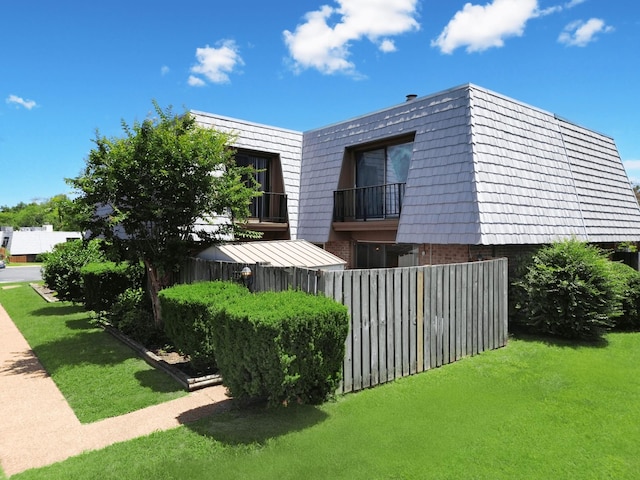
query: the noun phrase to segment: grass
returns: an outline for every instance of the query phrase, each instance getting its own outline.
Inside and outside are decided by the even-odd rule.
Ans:
[[[347,396],[319,407],[299,406],[266,410],[260,407],[239,409],[209,417],[193,424],[80,455],[61,463],[14,476],[18,479],[206,479],[213,478],[236,479],[444,479],[640,479],[640,427],[640,334],[610,334],[601,345],[578,345],[534,339],[511,339],[507,347],[383,386]]]
[[[141,359],[130,349],[92,323],[88,314],[83,307],[64,302],[48,304],[28,284],[17,284],[8,289],[5,285],[0,291],[0,302],[25,337],[43,365],[65,397],[81,422],[87,423],[114,416],[120,415],[182,396],[187,394],[182,387],[169,376],[154,369]],[[20,370],[20,364],[12,367]]]

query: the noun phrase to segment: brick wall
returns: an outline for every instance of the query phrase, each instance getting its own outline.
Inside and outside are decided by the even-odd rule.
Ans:
[[[467,245],[448,245],[424,244],[419,247],[419,254],[418,265],[432,265],[469,262],[469,249]]]
[[[334,241],[330,242],[326,242],[324,245],[324,249],[329,252],[341,258],[347,262],[346,268],[348,269],[356,267],[355,266],[354,249],[351,241]]]

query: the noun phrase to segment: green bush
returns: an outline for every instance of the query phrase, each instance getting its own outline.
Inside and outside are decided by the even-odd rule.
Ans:
[[[309,403],[319,403],[335,393],[340,381],[345,348],[344,344],[348,331],[348,315],[346,307],[328,298],[291,290],[284,292],[264,292],[244,298],[239,302],[226,304],[224,309],[219,309],[211,318],[213,325],[213,339],[219,367],[224,382],[233,397],[241,399],[266,398],[271,404],[294,401]]]
[[[611,262],[613,274],[618,276],[619,281],[623,283],[622,304],[622,314],[616,318],[615,330],[636,330],[640,329],[640,272],[629,266],[619,262]]]
[[[83,266],[80,271],[84,290],[84,295],[85,309],[97,312],[108,311],[116,301],[119,295],[128,289],[141,287],[144,274],[144,269],[143,265],[138,263],[134,264],[126,262],[119,263],[111,262],[95,262]]]
[[[222,309],[231,298],[249,296],[248,290],[241,285],[229,282],[199,282],[194,284],[184,285],[178,285],[162,290],[159,295],[164,326],[164,331],[175,347],[190,357],[190,362],[194,368],[203,370],[215,368],[216,364],[216,356],[214,352],[212,326],[209,318],[216,313],[216,309]]]
[[[522,270],[514,283],[515,321],[539,333],[568,338],[593,340],[598,338],[606,331],[614,326],[616,317],[621,314],[621,302],[623,291],[623,282],[613,271],[612,264],[601,249],[575,240],[566,240],[544,247],[532,256],[530,261]]]
[[[101,243],[98,239],[87,242],[80,240],[74,240],[56,245],[52,252],[43,255],[42,277],[46,286],[56,292],[59,299],[64,301],[83,302],[84,296],[81,273],[81,268],[91,262],[100,262],[105,260],[105,256],[101,248]]]
[[[167,344],[168,340],[163,331],[159,330],[155,325],[151,302],[148,294],[141,288],[129,288],[119,295],[115,302],[107,313],[106,317],[108,322],[114,327],[132,339],[148,347],[163,346]]]
[[[296,401],[318,404],[334,393],[339,384],[344,356],[344,344],[348,330],[348,315],[346,307],[328,298],[295,291],[250,294],[246,288],[232,282],[202,282],[189,285],[174,286],[159,292],[166,334],[176,346],[198,363],[199,367],[217,365],[232,396],[239,399],[266,399],[273,403]]]

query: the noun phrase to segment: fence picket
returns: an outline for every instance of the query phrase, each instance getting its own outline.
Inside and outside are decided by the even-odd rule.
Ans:
[[[353,336],[352,338],[353,348],[353,365],[354,389],[359,390],[363,388],[362,379],[362,348],[363,344],[362,329],[362,321],[360,295],[360,289],[361,271],[355,270],[350,275],[351,279],[352,301],[353,299],[352,308],[351,320]]]
[[[396,378],[396,351],[395,330],[394,301],[395,292],[394,283],[394,275],[386,271],[385,278],[385,311],[387,338],[387,369],[387,381],[390,381]]]
[[[438,323],[437,319],[438,311],[438,300],[437,302],[438,294],[437,283],[438,271],[435,267],[430,270],[430,284],[431,288],[429,293],[430,301],[430,364],[431,368],[435,368],[439,366],[437,360],[437,352],[439,347],[438,336]]]
[[[394,327],[394,356],[395,378],[400,378],[402,375],[403,351],[402,338],[402,312],[401,308],[402,304],[401,273],[400,269],[395,269],[392,274],[393,276],[393,308],[391,317]]]
[[[417,370],[417,317],[417,271],[414,269],[406,268],[409,279],[408,303],[408,307],[409,349],[409,374],[415,374]]]
[[[378,276],[376,271],[372,270],[369,275],[369,284],[368,297],[369,313],[370,335],[370,366],[370,385],[373,386],[379,384],[379,351],[378,346],[379,323],[377,307],[378,307],[377,299],[378,289]]]
[[[424,347],[425,344],[424,333],[424,270],[416,270],[416,316],[417,338],[417,372],[421,372],[424,371],[424,358],[425,354]]]
[[[360,270],[360,303],[361,327],[362,331],[361,336],[361,356],[362,384],[363,388],[371,387],[371,369],[372,365],[371,346],[371,340],[370,317],[369,309],[370,305],[369,299],[370,285],[369,287],[370,272],[367,270]]]
[[[379,383],[385,383],[387,379],[387,322],[385,304],[386,293],[385,290],[385,275],[380,275],[379,272],[376,276],[376,282],[377,290],[375,293],[375,298],[377,302],[376,312],[377,310],[378,332],[378,379]]]
[[[454,360],[460,360],[462,357],[462,340],[464,336],[462,326],[462,265],[458,264],[453,266],[455,277],[451,284],[454,285],[453,292],[453,309],[456,323],[455,352]]]
[[[478,333],[481,319],[481,303],[479,300],[481,296],[478,289],[479,283],[478,276],[479,278],[479,267],[480,263],[474,263],[471,265],[472,275],[472,286],[471,290],[472,300],[472,354],[474,355],[481,351],[479,348],[479,337]]]
[[[344,382],[344,388],[345,392],[354,391],[354,380],[355,374],[353,366],[354,362],[354,338],[358,338],[354,330],[352,318],[353,318],[352,299],[352,287],[351,274],[345,273],[343,280],[343,285],[344,305],[347,306],[350,318],[349,325],[349,333],[346,342],[346,348],[343,372]]]

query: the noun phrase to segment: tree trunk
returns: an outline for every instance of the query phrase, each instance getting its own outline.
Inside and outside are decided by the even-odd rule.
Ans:
[[[159,299],[159,292],[164,286],[160,277],[157,267],[152,264],[149,260],[145,259],[144,263],[147,271],[148,277],[149,292],[151,300],[154,318],[154,322],[157,329],[162,329],[163,325],[161,314],[161,307]]]

